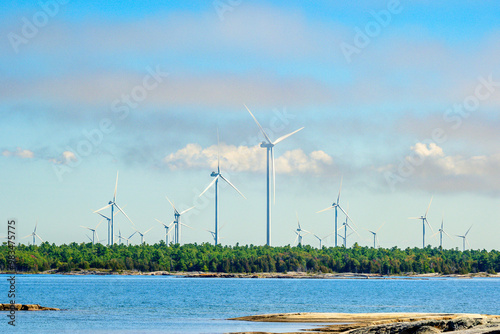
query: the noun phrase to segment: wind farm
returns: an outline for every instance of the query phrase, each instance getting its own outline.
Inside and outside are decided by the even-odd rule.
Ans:
[[[23,333],[98,332],[161,333],[296,333],[318,331],[342,334],[369,332],[425,334],[500,331],[499,301],[500,297],[500,218],[500,7],[492,2],[450,1],[236,1],[150,1],[42,0],[1,3],[0,51],[0,222],[0,270],[6,289],[0,307],[8,316],[0,328],[9,328],[15,322]],[[301,320],[329,322],[306,325]]]

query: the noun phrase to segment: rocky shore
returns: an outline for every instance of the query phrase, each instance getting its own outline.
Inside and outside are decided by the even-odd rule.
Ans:
[[[13,309],[17,311],[60,311],[60,309],[58,308],[45,307],[41,306],[38,304],[13,304]],[[11,304],[5,303],[7,304],[0,304],[0,311],[10,311],[12,308]]]
[[[289,313],[287,314],[274,314],[250,316],[230,319],[228,320],[267,322],[323,323],[325,326],[313,329],[305,329],[299,333],[309,333],[364,334],[436,334],[444,332],[452,332],[456,334],[500,334],[500,316],[473,314],[448,314],[418,313],[374,313],[356,314],[334,313]]]
[[[483,272],[460,275],[445,275],[433,273],[431,274],[424,274],[406,273],[399,275],[365,274],[355,273],[314,273],[298,272],[276,273],[228,273],[194,272],[171,272],[165,271],[147,272],[143,272],[132,270],[127,270],[114,272],[110,270],[91,269],[67,272],[60,272],[53,269],[51,270],[35,273],[25,273],[28,274],[52,274],[75,275],[149,275],[157,276],[159,275],[170,276],[178,276],[190,278],[268,278],[291,279],[417,279],[440,278],[474,278],[479,277],[500,278],[500,274],[491,274]],[[7,274],[5,271],[0,273]]]

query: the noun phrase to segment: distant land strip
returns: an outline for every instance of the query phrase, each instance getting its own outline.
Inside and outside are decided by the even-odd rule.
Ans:
[[[252,274],[256,277],[263,277],[265,272],[272,276],[286,278],[289,273],[299,273],[298,277],[305,274],[314,274],[319,278],[335,278],[331,274],[352,273],[351,278],[373,278],[383,276],[403,276],[428,274],[451,275],[467,275],[480,273],[484,276],[495,276],[500,270],[500,251],[466,250],[431,248],[408,248],[403,250],[395,247],[390,249],[355,246],[350,248],[334,247],[320,249],[309,246],[292,246],[275,247],[250,245],[246,246],[215,246],[207,243],[201,244],[167,245],[163,242],[151,245],[116,245],[108,247],[101,244],[81,243],[57,245],[45,242],[40,245],[20,245],[16,247],[16,269],[18,273],[55,273],[86,272],[123,274],[160,272],[177,273],[196,273],[197,277],[223,277],[219,274]],[[8,262],[8,246],[4,243],[0,248],[0,271],[7,274]]]

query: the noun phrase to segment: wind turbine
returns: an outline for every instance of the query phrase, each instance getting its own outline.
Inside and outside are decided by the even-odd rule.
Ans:
[[[105,218],[108,222],[108,226],[109,224],[111,219],[107,217],[100,213],[98,213],[99,215],[103,217],[99,222],[94,229],[84,226],[79,225],[81,227],[89,230],[92,231],[92,241],[91,239],[93,246],[95,243],[95,236],[97,236],[97,239],[99,243],[99,238],[97,233],[97,229],[98,227],[102,222]],[[113,214],[115,215],[120,211],[118,211]]]
[[[42,241],[43,242],[42,238],[36,233],[37,226],[38,222],[38,220],[37,220],[33,231],[32,233],[22,238],[22,239],[32,236],[33,238],[33,245],[35,245],[35,241],[36,241],[35,237],[39,238],[41,242]]]
[[[297,241],[297,245],[302,245],[302,237],[308,234],[312,234],[312,233],[308,231],[301,228],[298,215],[296,212],[297,218],[297,220],[298,228],[294,231],[297,236],[295,240],[294,241],[294,245]],[[306,234],[302,235],[303,231]]]
[[[347,233],[347,229],[350,228],[353,232],[350,233],[349,235],[350,235],[355,232],[355,233],[359,235],[357,231],[348,223],[348,220],[351,218],[347,215],[348,213],[349,208],[347,208],[345,221],[339,229],[339,230],[343,228],[344,228],[344,236],[343,238],[344,248],[347,248],[347,237],[348,237]]]
[[[443,234],[444,234],[450,238],[451,241],[452,239],[449,235],[444,229],[444,217],[443,215],[441,226],[439,230],[433,235],[431,236],[433,237],[439,233],[440,235],[440,248],[442,249],[443,238]]]
[[[432,196],[426,212],[424,216],[418,217],[412,217],[408,219],[411,219],[422,220],[423,228],[423,248],[425,248],[425,225],[427,222],[427,224],[433,233],[433,231],[432,227],[429,223],[427,219],[427,215],[431,205],[433,198]]]
[[[156,222],[157,221],[164,226],[165,230],[165,240],[167,247],[169,243],[169,234],[175,229],[170,230],[170,226],[171,228],[175,223],[175,221],[174,221],[168,225],[165,224],[159,220],[155,218]]]
[[[120,241],[120,245],[121,244],[121,240],[126,240],[127,242],[127,247],[129,244],[129,240],[130,242],[129,238],[122,237],[121,235],[121,231],[119,229],[119,233],[118,237]]]
[[[246,199],[246,197],[227,179],[221,174],[220,164],[219,141],[219,133],[217,132],[218,147],[217,164],[218,162],[217,168],[217,172],[213,171],[210,176],[215,178],[199,196],[200,197],[210,188],[215,184],[215,230],[214,228],[215,236],[215,245],[219,244],[219,239],[218,216],[218,196],[219,192],[218,187],[219,178],[223,180],[239,193],[242,197]]]
[[[152,227],[143,233],[138,230],[134,228],[134,229],[136,232],[137,233],[141,236],[141,244],[144,244],[144,236],[154,228]]]
[[[114,243],[114,207],[115,207],[131,222],[134,227],[135,225],[132,221],[126,214],[118,205],[116,202],[116,198],[118,179],[118,171],[116,181],[114,193],[112,201],[109,202],[108,205],[102,208],[95,211],[94,212],[94,213],[98,213],[101,211],[110,207],[111,209],[111,217],[109,221],[108,219],[108,245],[113,245]],[[101,216],[106,217],[101,214]]]
[[[180,218],[181,216],[194,208],[194,206],[183,211],[179,213],[174,204],[170,201],[168,197],[166,197],[166,198],[174,209],[174,219],[173,223],[175,224],[174,243],[176,244],[180,244],[180,233],[181,225],[184,226],[188,227],[192,229],[193,228],[189,226],[180,222]]]
[[[275,145],[294,134],[303,129],[304,127],[294,131],[277,139],[273,142],[269,137],[255,117],[246,105],[245,107],[248,111],[256,123],[263,135],[265,139],[260,145],[263,148],[267,148],[267,236],[266,243],[269,247],[271,244],[271,203],[270,185],[271,178],[270,163],[271,161],[272,167],[273,196],[275,203],[275,166],[274,153],[273,149]]]
[[[319,249],[322,249],[322,241],[332,235],[334,233],[330,233],[330,234],[324,237],[322,237],[322,238],[315,234],[313,234],[314,237],[318,239],[319,243]]]
[[[99,240],[99,238],[96,230],[100,224],[101,224],[103,220],[104,222],[104,218],[100,220],[100,221],[96,226],[96,227],[92,229],[92,228],[87,227],[83,226],[79,226],[81,227],[90,230],[92,233],[92,237],[91,241],[94,246],[95,242],[95,238],[97,235],[97,240]]]
[[[470,245],[467,239],[467,236],[472,227],[472,224],[469,229],[467,231],[463,236],[457,235],[456,236],[463,239],[463,251],[465,251],[465,248],[466,242],[470,249]]]
[[[343,178],[341,178],[341,179],[337,201],[335,202],[329,207],[325,209],[321,210],[316,213],[319,213],[324,212],[333,209],[335,209],[335,224],[334,228],[335,238],[335,247],[339,246],[338,245],[337,234],[338,236],[338,209],[340,209],[346,216],[350,220],[354,223],[347,213],[346,212],[340,205],[340,199],[342,184]]]
[[[366,229],[369,232],[373,234],[374,240],[374,244],[373,248],[376,248],[376,244],[378,243],[380,247],[380,245],[379,240],[377,234],[381,228],[385,225],[385,221],[376,231],[374,231]]]

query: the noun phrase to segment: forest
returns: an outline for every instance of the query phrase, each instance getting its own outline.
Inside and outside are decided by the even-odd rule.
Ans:
[[[52,269],[62,272],[96,269],[117,272],[132,270],[143,272],[160,271],[174,271],[178,272],[191,271],[229,273],[291,272],[330,273],[377,273],[385,275],[401,275],[413,273],[465,274],[479,272],[495,273],[500,271],[500,251],[468,250],[462,252],[457,249],[425,248],[408,248],[403,250],[396,247],[388,249],[380,248],[362,247],[355,243],[351,248],[337,247],[324,247],[320,249],[309,246],[289,246],[277,247],[246,245],[225,246],[208,244],[166,244],[162,242],[151,245],[116,245],[108,247],[101,244],[77,243],[58,245],[45,242],[40,245],[19,245],[15,247],[15,263],[18,272],[40,272]],[[5,242],[0,248],[0,270],[6,273],[9,262],[8,258],[9,248]]]

